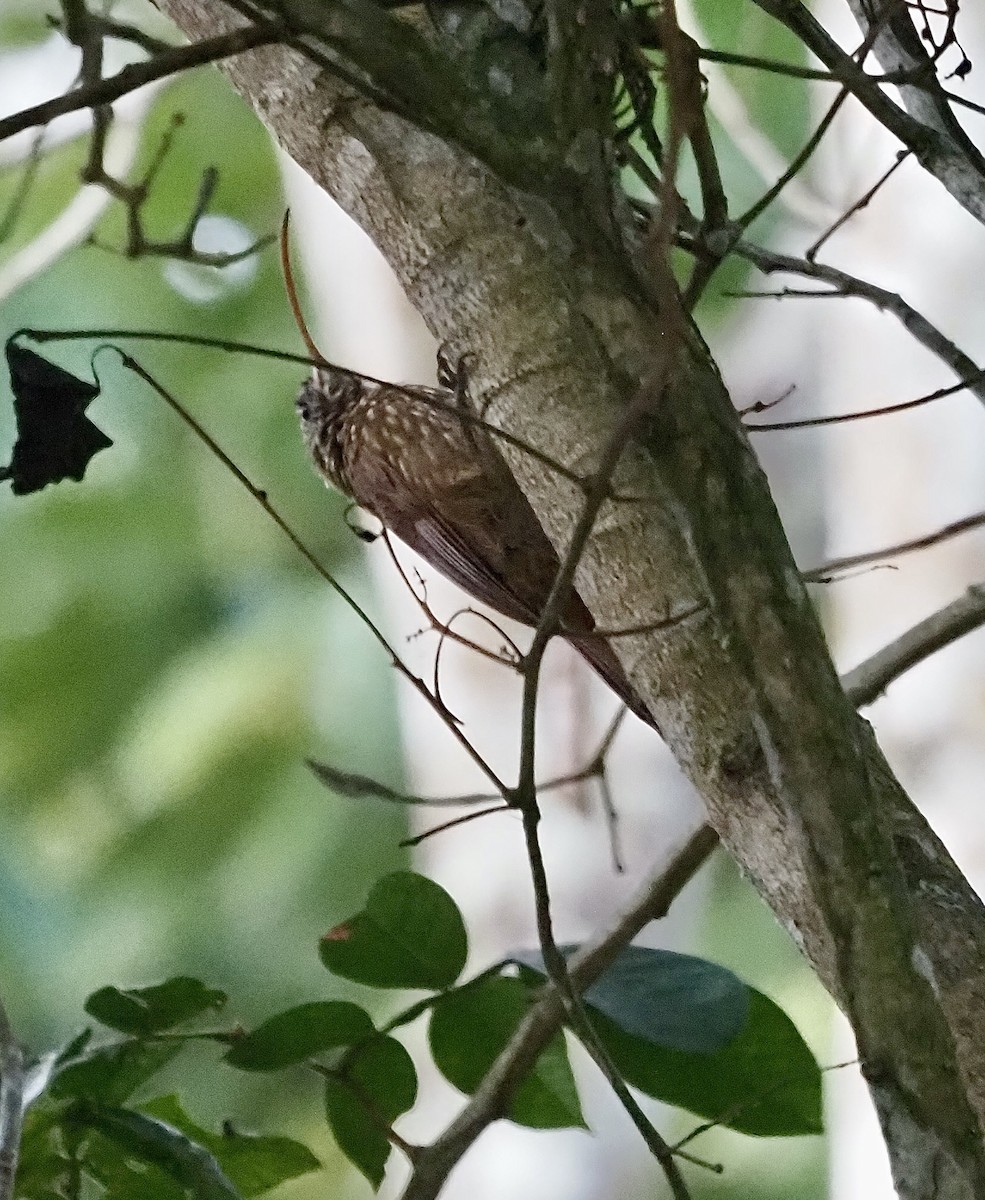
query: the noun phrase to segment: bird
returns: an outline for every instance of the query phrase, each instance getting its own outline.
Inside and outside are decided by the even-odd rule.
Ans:
[[[439,350],[438,386],[389,383],[328,362],[308,335],[290,272],[285,226],[281,247],[287,291],[299,329],[316,364],[295,401],[304,444],[319,475],[471,596],[503,616],[532,627],[538,623],[560,568],[559,556],[485,426],[463,410],[465,375],[461,361],[454,366]],[[564,635],[631,711],[656,730],[656,721],[631,684],[609,643],[594,633],[595,621],[581,597],[573,587],[560,615]]]

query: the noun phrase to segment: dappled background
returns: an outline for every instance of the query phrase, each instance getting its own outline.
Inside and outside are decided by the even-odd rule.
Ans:
[[[91,413],[116,444],[95,458],[85,480],[19,499],[0,492],[0,986],[20,1038],[36,1049],[58,1044],[81,1026],[83,997],[103,983],[146,983],[174,973],[196,974],[232,994],[231,1013],[249,1023],[290,1002],[345,994],[317,963],[317,936],[359,906],[373,880],[410,859],[398,844],[433,818],[330,794],[303,767],[308,754],[428,795],[468,791],[477,783],[437,722],[397,686],[382,651],[246,493],[145,386],[104,351],[94,361],[104,392]],[[381,377],[430,381],[434,348],[365,239],[272,150],[265,133],[216,72],[208,69],[121,102],[111,142],[114,171],[133,177],[149,163],[177,112],[185,115],[145,214],[155,237],[182,230],[207,166],[220,172],[201,247],[235,251],[276,230],[289,196],[317,335],[330,358]],[[300,350],[272,247],[222,271],[154,258],[122,258],[123,214],[101,191],[78,188],[87,124],[82,116],[48,128],[26,204],[16,202],[33,157],[30,134],[0,145],[0,337],[23,327],[164,329]],[[802,564],[911,535],[982,504],[982,455],[961,452],[981,415],[966,398],[891,428],[778,435],[758,442]],[[304,369],[210,351],[128,344],[141,363],[192,410],[326,563],[389,628],[395,645],[425,674],[435,655],[418,611],[380,546],[364,547],[304,460],[292,407]],[[761,300],[742,305],[724,293],[762,281],[729,268],[711,286],[700,317],[740,405],[775,397],[796,382],[783,416],[866,407],[951,382],[889,322],[854,306]],[[626,875],[616,876],[596,795],[572,789],[547,805],[545,839],[561,939],[591,933],[700,816],[660,742],[636,722],[621,733],[612,762]],[[874,710],[891,753],[966,869],[981,868],[981,839],[966,835],[964,811],[981,776],[981,637],[917,671]],[[624,1115],[579,1059],[589,1121],[600,1135],[492,1129],[452,1179],[448,1196],[521,1197],[533,1185],[541,1198],[650,1197],[663,1188]],[[938,318],[974,354],[983,342],[967,302],[981,273],[983,240],[913,165],[841,237],[836,252],[890,286],[925,290]],[[825,1065],[852,1053],[832,1043],[832,1011],[786,936],[726,861],[714,862],[649,940],[720,960],[785,1007]],[[424,842],[415,861],[450,889],[471,921],[473,967],[535,938],[518,823],[499,815]],[[168,1078],[195,1117],[214,1128],[226,1115],[262,1132],[289,1131],[310,1143],[329,1172],[284,1187],[284,1197],[368,1195],[368,1186],[347,1168],[323,1125],[318,1083],[245,1080],[204,1053]],[[736,210],[752,202],[809,136],[818,105],[803,83],[707,65],[713,114]],[[980,576],[981,543],[970,537],[958,548],[818,594],[846,668]],[[795,182],[753,232],[802,249],[891,163],[893,148],[847,111],[813,172]],[[727,1167],[723,1177],[692,1171],[694,1196],[822,1197],[829,1189],[823,1139],[768,1142],[715,1133],[692,1148]],[[4,0],[0,12],[0,111],[13,111],[66,88],[77,66],[32,0]],[[576,768],[611,716],[611,702],[563,648],[554,655],[543,715],[543,774]],[[505,769],[517,740],[515,682],[476,656],[450,650],[442,667],[443,692],[496,763]],[[690,18],[715,44],[798,62],[798,49],[752,9],[702,0]],[[874,1195],[886,1185],[881,1145],[870,1135],[855,1155],[856,1097],[834,1112],[833,1195]],[[428,1078],[424,1100],[399,1128],[423,1141],[459,1103],[447,1086]],[[57,362],[87,376],[95,341],[57,345]],[[460,602],[433,579],[428,596],[447,614]],[[687,1131],[690,1118],[660,1113],[668,1137]],[[9,405],[0,403],[0,442],[14,438]],[[122,16],[149,12],[137,2],[115,7]]]

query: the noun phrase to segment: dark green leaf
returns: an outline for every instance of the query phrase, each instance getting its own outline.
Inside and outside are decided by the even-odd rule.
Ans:
[[[78,1123],[66,1126],[66,1134],[78,1137],[77,1159],[83,1173],[83,1179],[96,1181],[106,1191],[102,1200],[189,1200],[188,1191],[160,1166],[135,1155],[123,1152],[118,1142],[96,1129]]]
[[[85,1099],[111,1106],[122,1104],[142,1084],[148,1080],[176,1056],[183,1049],[180,1043],[145,1043],[134,1039],[87,1051],[82,1057],[58,1069],[49,1087],[51,1094],[57,1098]]]
[[[380,879],[372,889],[364,910],[331,930],[320,941],[320,955],[325,966],[336,975],[376,987],[442,989],[452,986],[463,969],[467,953],[467,938],[460,912],[451,897],[435,882],[411,872],[397,872]]]
[[[320,1162],[304,1144],[283,1136],[263,1136],[244,1134],[227,1126],[221,1134],[214,1134],[202,1128],[187,1115],[176,1096],[167,1095],[141,1105],[141,1111],[181,1131],[193,1141],[209,1150],[217,1159],[226,1175],[243,1197],[252,1197],[261,1194],[289,1180],[318,1169]]]
[[[429,1029],[430,1046],[436,1063],[448,1081],[467,1094],[474,1092],[495,1059],[505,1046],[528,1009],[529,991],[520,980],[492,976],[444,997],[433,1009]],[[585,1126],[563,1037],[560,1033],[552,1040],[516,1093],[507,1116],[518,1123],[537,1128]]]
[[[375,1029],[367,1012],[354,1004],[338,1001],[324,1001],[304,1004],[276,1015],[236,1042],[226,1054],[226,1062],[242,1070],[259,1071],[275,1070],[300,1063],[327,1050],[355,1044],[372,1036]]]
[[[92,1039],[93,1031],[91,1027],[87,1027],[71,1038],[58,1052],[55,1061],[56,1065],[61,1065],[81,1056],[89,1045]]]
[[[626,1031],[663,1047],[695,1053],[711,1053],[727,1045],[745,1027],[749,1006],[749,989],[732,971],[702,959],[665,950],[626,946],[603,976],[585,992],[585,999]],[[513,961],[546,975],[540,952],[524,952],[512,956]],[[578,949],[575,945],[561,948],[566,957]]]
[[[10,479],[14,494],[28,494],[65,479],[81,480],[92,457],[100,450],[112,445],[112,441],[85,416],[85,409],[99,394],[99,386],[78,378],[30,350],[8,341],[6,351],[17,426],[17,437],[9,466],[0,470],[0,479]]]
[[[626,1032],[598,1010],[591,1009],[592,1022],[626,1081],[644,1093],[741,1132],[759,1136],[789,1136],[821,1133],[822,1127],[820,1068],[792,1022],[773,1001],[750,987],[749,1011],[745,1026],[734,1040],[714,1054],[691,1053],[662,1047]]]
[[[28,1065],[25,1072],[24,1087],[25,1094],[41,1097],[62,1067],[71,1062],[82,1058],[92,1038],[92,1028],[86,1028],[69,1040],[61,1049],[44,1055]]]
[[[218,1011],[227,1001],[226,993],[208,988],[198,980],[188,977],[174,977],[160,984],[136,989],[123,989],[107,986],[90,995],[85,1002],[85,1011],[103,1024],[126,1033],[140,1035],[168,1029],[185,1022],[207,1011]]]
[[[374,1187],[380,1187],[391,1146],[383,1130],[414,1105],[417,1093],[417,1075],[412,1059],[402,1044],[391,1036],[376,1038],[357,1049],[338,1077],[327,1079],[325,1097],[328,1121],[339,1146],[352,1163],[362,1172]]]
[[[103,1194],[102,1200],[187,1200],[188,1192],[160,1168],[146,1163],[132,1164],[126,1163]],[[114,1144],[112,1153],[119,1153]]]
[[[59,1185],[69,1164],[57,1135],[57,1120],[60,1114],[59,1110],[49,1105],[35,1103],[28,1110],[25,1117],[20,1145],[17,1175],[17,1197],[27,1197],[31,1200],[46,1200],[54,1193],[59,1194]]]
[[[73,1114],[75,1120],[101,1133],[119,1146],[127,1157],[158,1166],[182,1187],[190,1190],[198,1200],[241,1200],[239,1193],[225,1174],[213,1154],[170,1125],[135,1110],[81,1105]]]

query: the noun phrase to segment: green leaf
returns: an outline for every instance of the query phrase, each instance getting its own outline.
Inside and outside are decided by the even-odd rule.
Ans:
[[[128,1109],[81,1106],[73,1111],[73,1120],[98,1131],[115,1143],[128,1158],[158,1166],[182,1187],[190,1190],[198,1200],[241,1200],[239,1193],[227,1177],[213,1154],[170,1125],[140,1112]]]
[[[85,1052],[83,1056],[58,1068],[49,1088],[51,1094],[58,1099],[83,1099],[110,1106],[120,1105],[142,1084],[148,1080],[172,1060],[183,1048],[180,1043],[147,1043],[136,1040],[128,1040]]]
[[[103,1024],[126,1033],[138,1035],[169,1029],[192,1019],[207,1011],[217,1011],[224,1006],[228,998],[224,992],[207,987],[197,979],[178,976],[157,985],[135,989],[121,989],[111,986],[100,989],[89,996],[85,1003],[85,1012]]]
[[[137,1164],[126,1164],[103,1193],[102,1200],[187,1200],[188,1193],[159,1167],[142,1163]],[[111,1148],[113,1153],[118,1153],[114,1144]]]
[[[391,1146],[381,1127],[391,1125],[395,1119],[413,1106],[417,1095],[417,1074],[412,1059],[401,1043],[392,1037],[385,1036],[374,1039],[356,1050],[337,1076],[326,1080],[325,1101],[328,1121],[340,1149],[377,1189],[381,1183]]]
[[[271,1071],[298,1064],[329,1049],[353,1045],[373,1036],[375,1029],[366,1011],[352,1003],[337,1001],[322,1001],[304,1004],[277,1014],[235,1043],[225,1057],[230,1066],[249,1071]]]
[[[364,910],[330,930],[320,941],[320,956],[325,966],[336,975],[380,988],[415,988],[439,990],[451,986],[460,975],[467,957],[467,937],[461,914],[451,897],[437,884],[423,876],[408,872],[397,872],[380,879],[372,889]]]
[[[627,1032],[664,1047],[695,1053],[710,1053],[722,1048],[734,1039],[745,1026],[749,1009],[749,988],[732,971],[703,959],[665,950],[631,946],[624,948],[602,977],[585,992],[585,1000]],[[523,952],[512,956],[512,961],[547,976],[540,952]],[[566,957],[579,948],[573,944],[560,948]]]
[[[124,1153],[117,1142],[97,1130],[76,1125],[75,1130],[80,1137],[78,1156],[84,1179],[92,1179],[105,1189],[101,1200],[188,1200],[189,1192],[160,1166],[146,1161],[138,1156]]]
[[[792,158],[807,140],[811,125],[810,95],[806,81],[746,66],[721,67],[745,104],[758,132],[773,141],[784,156]],[[705,35],[702,42],[716,49],[776,60],[796,66],[806,65],[804,43],[777,21],[755,7],[749,9],[715,0],[695,0],[695,15]],[[714,111],[717,92],[711,87],[711,106]]]
[[[822,1132],[821,1069],[791,1021],[771,999],[750,987],[748,1018],[738,1037],[713,1054],[691,1053],[659,1046],[625,1031],[601,1012],[590,1006],[593,1024],[627,1082],[648,1095],[738,1131],[757,1136],[795,1136]]]
[[[57,1134],[57,1120],[60,1115],[59,1110],[50,1105],[33,1103],[25,1115],[19,1151],[16,1194],[18,1198],[27,1197],[31,1200],[44,1200],[53,1195],[61,1196],[60,1185],[69,1164]]]
[[[36,44],[42,42],[51,35],[51,28],[42,9],[34,0],[4,0],[4,10],[0,17],[0,45],[5,49]]]
[[[318,1169],[320,1162],[306,1145],[287,1137],[244,1134],[225,1125],[222,1134],[214,1134],[201,1127],[185,1112],[176,1096],[166,1095],[141,1105],[141,1111],[179,1130],[195,1142],[209,1150],[216,1158],[226,1175],[242,1196],[249,1198],[263,1193],[289,1180]]]
[[[505,1047],[529,1007],[529,991],[520,980],[491,976],[443,997],[432,1011],[429,1029],[431,1051],[439,1069],[448,1081],[467,1094],[473,1093],[498,1055]],[[585,1127],[563,1036],[558,1034],[541,1055],[533,1069],[517,1090],[507,1115],[517,1123],[537,1128]]]

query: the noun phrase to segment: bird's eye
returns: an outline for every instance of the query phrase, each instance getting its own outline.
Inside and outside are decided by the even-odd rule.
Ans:
[[[308,400],[302,396],[296,402],[296,410],[302,420],[306,421],[310,420],[312,411]]]

